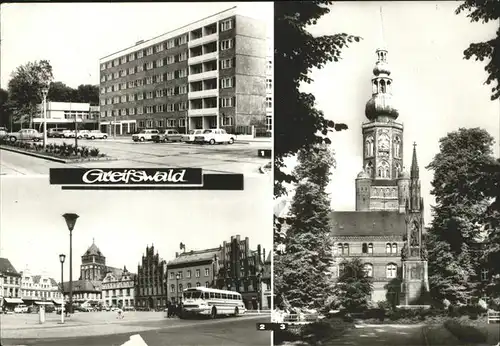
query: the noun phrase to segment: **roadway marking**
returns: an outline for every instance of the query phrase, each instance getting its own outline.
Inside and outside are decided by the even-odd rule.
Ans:
[[[136,335],[131,335],[129,341],[128,341],[121,345],[122,346],[148,346],[144,340],[140,335],[141,334],[134,334]]]

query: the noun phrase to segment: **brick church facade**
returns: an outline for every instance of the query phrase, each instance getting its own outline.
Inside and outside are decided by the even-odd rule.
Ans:
[[[355,257],[361,257],[367,275],[373,278],[374,288],[371,299],[375,301],[389,300],[392,294],[401,305],[409,305],[417,300],[423,289],[428,291],[427,265],[425,249],[422,242],[422,232],[424,228],[423,211],[423,202],[420,191],[419,170],[415,143],[413,149],[413,154],[410,172],[405,171],[403,164],[403,125],[395,121],[399,115],[398,110],[393,106],[391,73],[387,60],[387,49],[378,49],[376,53],[378,59],[373,70],[371,99],[367,102],[365,112],[368,121],[362,124],[363,158],[363,169],[358,175],[355,181],[356,195],[356,211],[332,211],[331,216],[331,227],[334,244],[334,274],[337,278],[342,270],[342,261]]]

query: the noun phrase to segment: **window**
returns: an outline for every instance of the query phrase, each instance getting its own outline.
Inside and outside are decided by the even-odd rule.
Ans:
[[[187,77],[187,69],[184,69],[176,71],[178,72],[178,78],[182,78]]]
[[[108,81],[112,80],[112,76],[113,78],[112,74],[110,74],[106,76],[106,80]]]
[[[135,53],[131,53],[130,55],[129,53],[128,60],[131,61],[135,60]]]
[[[170,279],[174,279],[175,278],[174,273],[175,272],[170,272]]]
[[[152,99],[153,97],[153,93],[154,92],[150,91],[146,93],[146,99]]]
[[[148,70],[153,69],[154,65],[153,67],[153,62],[151,61],[149,62],[147,62],[146,65],[146,70]]]
[[[174,110],[174,104],[167,104],[167,112],[173,112]]]
[[[130,75],[135,73],[135,67],[132,67],[128,69],[128,74]]]
[[[127,84],[125,83],[121,83],[120,86],[120,90],[125,90],[127,88]]]
[[[155,93],[155,97],[162,97],[164,92],[164,90],[156,90]]]
[[[122,77],[126,76],[126,74],[127,70],[120,70],[119,74],[120,72],[120,77]]]
[[[392,247],[390,243],[387,243],[386,246],[386,254],[390,254],[392,249]]]
[[[220,64],[222,70],[223,69],[227,69],[232,67],[232,59],[226,59],[222,60]]]
[[[200,269],[196,269],[196,277],[199,278],[200,276]]]
[[[140,65],[138,65],[137,68],[137,72],[143,72],[144,70],[144,68],[142,64]]]
[[[148,56],[153,54],[153,47],[148,47],[146,50],[146,55]]]
[[[196,287],[200,287],[201,285],[198,281],[196,284]]]
[[[134,81],[130,81],[127,83],[127,87],[129,88],[133,88],[134,86]]]
[[[127,57],[125,56],[120,59],[121,64],[123,64],[127,63]]]
[[[208,281],[206,282],[205,283],[205,287],[208,288],[209,288],[209,284],[210,285]]]
[[[170,96],[174,95],[174,88],[172,87],[168,88],[166,90],[166,96]]]
[[[220,49],[223,50],[227,50],[232,48],[233,46],[233,41],[232,39],[229,39],[221,41],[221,44]]]
[[[163,44],[157,44],[155,47],[155,52],[160,52],[164,50],[164,48]]]
[[[178,57],[178,61],[181,62],[179,61],[183,61],[187,60],[187,52],[183,52],[179,54]]]
[[[182,102],[178,103],[178,110],[181,111],[187,110],[187,102]]]
[[[398,247],[396,243],[393,243],[391,247],[391,253],[393,254],[397,254],[398,250]]]
[[[187,34],[180,36],[177,40],[177,44],[179,45],[186,44],[187,42]]]
[[[348,255],[349,253],[349,244],[345,243],[344,244],[340,243],[338,245],[338,253],[344,255]]]
[[[139,79],[135,81],[136,86],[142,86],[143,84],[143,79]]]
[[[100,101],[100,105],[105,105],[106,103],[106,99],[101,99]]]
[[[175,46],[175,42],[172,38],[170,41],[169,39],[166,43],[166,48],[169,49],[174,47]]]
[[[362,246],[362,253],[368,253],[368,247],[367,243],[363,243]]]
[[[179,125],[177,126],[182,127],[186,127],[186,119],[184,118],[180,118],[182,119],[178,119],[178,123]]]
[[[161,113],[164,112],[164,108],[165,108],[163,104],[161,104],[156,106],[156,111],[157,113]],[[163,127],[163,121],[161,121],[163,120],[159,121],[159,123],[158,127]]]
[[[119,60],[117,57],[113,62],[113,66],[118,66],[119,64]]]
[[[119,78],[119,72],[118,71],[113,74],[113,78],[115,79]]]
[[[186,94],[187,92],[187,85],[180,85],[178,91],[179,89],[179,94]]]
[[[227,19],[229,20],[222,21],[221,24],[221,31],[226,31],[232,29],[232,19]]]
[[[266,97],[266,108],[272,108],[272,97]]]
[[[167,127],[171,128],[175,127],[176,124],[175,119],[168,119],[167,122]],[[196,277],[199,277],[199,270],[197,270],[197,274],[198,276]]]
[[[111,68],[112,66],[112,62],[111,61],[106,64],[106,68]]]
[[[101,71],[105,69],[106,67],[106,65],[105,64],[101,64],[100,68],[101,70]]]
[[[123,103],[127,101],[127,99],[126,95],[122,95],[120,101]]]
[[[166,61],[167,64],[171,64],[175,62],[175,57],[173,56],[167,56]]]
[[[156,67],[162,67],[164,64],[164,60],[162,59],[158,59],[156,62]]]
[[[394,264],[388,264],[386,267],[386,277],[389,278],[396,278],[397,272],[397,266]]]
[[[489,270],[487,268],[483,268],[481,271],[481,280],[483,281],[487,281],[488,279]]]
[[[273,89],[272,88],[272,80],[270,79],[266,79],[266,88],[269,90]]]
[[[146,109],[146,114],[150,114],[153,113],[153,106],[147,106]]]
[[[229,88],[233,87],[233,78],[231,77],[227,77],[229,78],[222,78],[221,81],[221,88]]]
[[[166,77],[167,80],[173,80],[174,78],[174,72],[167,72]]]
[[[191,278],[191,270],[187,270],[187,275],[186,276],[187,278]]]
[[[105,82],[106,80],[106,76],[104,75],[102,75],[101,80],[101,82]]]
[[[173,283],[171,286],[171,293],[174,293],[175,291],[175,286]]]
[[[154,77],[150,76],[146,78],[146,85],[149,85],[153,83],[153,78]]]
[[[209,268],[205,268],[205,276],[209,276]]]
[[[192,287],[191,283],[188,283],[187,286],[187,288],[191,288]]]
[[[224,116],[222,119],[222,126],[232,126],[233,124],[233,117],[229,116]]]
[[[106,90],[104,89],[106,88],[101,88],[101,94],[104,94]]]
[[[163,82],[163,74],[158,74],[160,75],[156,75],[155,78],[156,81],[154,82],[158,83]]]
[[[120,115],[123,116],[127,115],[127,111],[125,108],[120,110]]]
[[[366,276],[369,277],[373,277],[373,265],[368,263],[364,264],[364,271]]]
[[[142,100],[144,99],[144,95],[143,93],[139,93],[136,95],[136,99],[138,100]]]
[[[221,107],[232,107],[233,105],[233,98],[229,97],[227,98],[221,98]]]
[[[374,244],[370,243],[368,245],[368,252],[369,254],[373,254],[373,245]]]
[[[130,108],[129,111],[129,115],[135,115],[135,108]]]

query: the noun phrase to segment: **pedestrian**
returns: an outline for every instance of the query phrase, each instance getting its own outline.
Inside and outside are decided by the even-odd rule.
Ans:
[[[167,317],[170,318],[172,317],[172,304],[169,300],[167,303]]]
[[[123,319],[124,315],[123,317],[123,312],[121,308],[118,308],[117,311],[117,315],[118,313],[117,318],[119,319]]]

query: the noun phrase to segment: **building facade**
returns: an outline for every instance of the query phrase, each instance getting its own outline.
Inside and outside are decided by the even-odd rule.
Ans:
[[[85,304],[96,305],[100,304],[102,301],[102,281],[92,280],[78,280],[72,282],[72,299],[74,304],[79,305]],[[69,301],[69,282],[64,282],[64,295],[65,301]]]
[[[2,308],[8,310],[12,310],[16,305],[24,303],[21,297],[21,276],[7,258],[0,258],[0,284],[1,292],[0,290]]]
[[[91,130],[98,129],[99,113],[99,106],[92,106],[88,103],[62,102],[47,102],[46,105],[47,109],[46,114],[47,129],[54,128],[64,128],[70,130],[75,129],[75,121],[78,129],[86,129]],[[38,115],[33,120],[33,126],[41,131],[43,130],[43,103],[38,106]]]
[[[153,245],[146,248],[146,254],[142,256],[142,261],[137,270],[137,276],[135,282],[136,308],[141,310],[152,309],[163,309],[166,307],[167,297],[165,285],[166,285],[166,261],[162,260],[157,253],[155,254]]]
[[[417,300],[423,289],[428,290],[427,265],[425,248],[422,241],[423,221],[423,201],[420,196],[419,168],[417,163],[416,144],[414,144],[412,161],[410,173],[403,169],[403,125],[395,121],[400,114],[393,104],[392,95],[393,82],[390,76],[391,71],[387,62],[387,49],[378,49],[376,53],[378,58],[372,77],[372,98],[367,102],[365,112],[368,121],[362,124],[363,162],[363,169],[356,178],[356,211],[336,211],[331,214],[332,235],[334,241],[335,275],[341,275],[344,260],[354,257],[361,257],[365,265],[365,270],[368,276],[373,278],[374,286],[372,297],[373,301],[394,300],[401,304],[407,305]]]
[[[32,305],[39,301],[44,301],[55,302],[59,304],[62,298],[62,293],[60,287],[55,279],[49,277],[45,274],[35,275],[27,268],[21,272],[21,297],[26,305]]]
[[[221,248],[221,255],[219,263],[219,271],[217,279],[217,288],[234,291],[241,293],[247,309],[258,309],[261,305],[262,278],[264,263],[260,244],[257,248],[257,252],[250,249],[249,238],[242,239],[239,235],[231,237],[230,241],[224,241]]]
[[[133,46],[100,59],[100,120],[101,130],[109,133],[124,134],[147,128],[176,128],[183,134],[192,129],[223,128],[232,133],[238,132],[240,128],[255,126],[266,127],[266,68],[267,42],[265,25],[256,20],[239,15],[235,7],[146,41],[140,41]]]
[[[181,299],[183,290],[187,288],[196,287],[215,287],[216,275],[219,269],[219,260],[221,252],[221,248],[213,248],[204,250],[184,252],[180,254],[176,252],[176,258],[167,264],[167,280],[168,300],[172,302],[177,302]]]
[[[120,276],[112,272],[108,272],[102,282],[101,289],[102,287],[102,298],[103,304],[109,307],[115,306],[118,307],[135,307],[135,281],[136,275],[129,272],[125,266]]]
[[[273,63],[274,59],[272,47],[270,45],[267,59],[266,74],[266,129],[268,132],[272,132],[273,116],[273,75],[274,77],[273,70]]]
[[[266,258],[265,253],[265,249],[263,253],[264,264],[262,273],[261,288],[260,293],[261,291],[260,302],[261,302],[260,309],[271,309],[272,307],[271,301],[272,293],[271,283],[272,281],[271,258],[271,253],[270,251]]]

